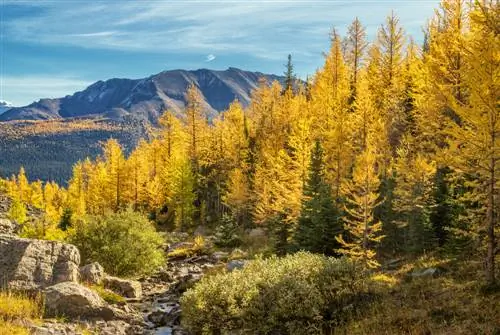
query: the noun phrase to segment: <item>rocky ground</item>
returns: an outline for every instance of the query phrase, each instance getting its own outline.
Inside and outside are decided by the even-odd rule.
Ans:
[[[32,333],[38,335],[60,335],[97,333],[105,335],[154,334],[185,334],[180,325],[181,310],[179,300],[183,292],[200,279],[205,272],[227,267],[229,270],[243,266],[241,261],[226,262],[229,255],[223,252],[193,256],[170,258],[165,266],[151,276],[142,278],[137,281],[117,278],[107,275],[102,267],[97,263],[87,264],[81,267],[79,251],[75,246],[59,242],[20,238],[17,234],[19,226],[0,214],[0,290],[43,293],[45,297],[45,314],[42,324],[32,325]],[[92,284],[125,297],[124,301],[108,303],[94,290]],[[187,242],[171,244],[165,252],[169,253],[178,248],[186,248]]]

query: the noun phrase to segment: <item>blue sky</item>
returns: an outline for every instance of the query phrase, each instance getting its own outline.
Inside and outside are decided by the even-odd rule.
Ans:
[[[329,33],[334,26],[342,35],[353,18],[357,16],[366,27],[369,39],[373,39],[386,16],[392,9],[398,15],[406,32],[418,41],[422,40],[422,27],[438,5],[438,1],[407,0],[403,1],[334,1],[231,0],[211,1],[195,0],[173,1],[151,0],[93,0],[0,0],[1,35],[0,44],[0,100],[7,100],[19,106],[28,104],[43,97],[60,97],[82,89],[98,80],[116,77],[141,78],[169,69],[225,69],[231,66],[254,71],[282,74],[288,53],[292,54],[296,72],[303,77],[314,72],[322,63],[322,53],[329,49]]]

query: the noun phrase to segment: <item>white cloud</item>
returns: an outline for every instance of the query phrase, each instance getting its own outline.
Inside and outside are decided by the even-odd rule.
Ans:
[[[71,2],[50,1],[37,3],[41,8],[38,14],[19,20],[8,20],[4,23],[7,39],[35,42],[52,45],[62,44],[93,48],[142,51],[190,53],[194,54],[211,52],[240,53],[259,58],[281,60],[288,54],[302,52],[319,55],[328,48],[328,33],[333,25],[342,33],[356,15],[367,26],[370,37],[375,36],[375,31],[392,8],[400,16],[402,23],[411,22],[407,27],[411,33],[421,35],[419,25],[423,25],[439,1],[332,1],[234,1],[159,1],[100,1],[91,5],[86,2]]]
[[[16,106],[21,106],[26,105],[41,98],[57,98],[65,96],[84,89],[93,82],[83,80],[68,76],[55,77],[53,76],[4,76],[2,79],[2,91],[4,96],[8,97],[12,104]]]
[[[210,62],[216,59],[216,56],[212,54],[208,54],[206,57],[205,61],[208,62]]]

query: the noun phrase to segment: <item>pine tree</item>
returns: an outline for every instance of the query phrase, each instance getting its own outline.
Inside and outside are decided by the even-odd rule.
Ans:
[[[324,171],[323,150],[320,141],[317,140],[313,150],[311,152],[311,160],[309,176],[304,191],[304,199],[302,203],[302,208],[294,238],[297,248],[319,253],[330,255],[334,255],[336,250],[340,247],[335,237],[342,233],[342,225],[340,212],[336,207],[330,192],[330,187],[325,181]]]
[[[286,70],[284,73],[285,79],[284,84],[284,93],[288,92],[289,94],[293,94],[294,90],[294,86],[296,81],[296,78],[294,72],[294,67],[292,62],[292,58],[291,54],[289,54],[287,59]]]

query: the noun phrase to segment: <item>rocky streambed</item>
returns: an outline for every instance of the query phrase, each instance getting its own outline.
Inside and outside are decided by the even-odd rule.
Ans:
[[[146,332],[149,334],[166,335],[172,334],[174,335],[187,334],[180,326],[181,309],[179,302],[181,296],[184,291],[195,284],[208,271],[216,267],[222,267],[226,266],[221,260],[218,254],[212,256],[207,255],[191,257],[184,259],[174,259],[169,261],[167,265],[154,275],[141,280],[143,292],[143,297],[140,301],[133,304],[133,307],[139,310],[143,313],[146,324]]]

